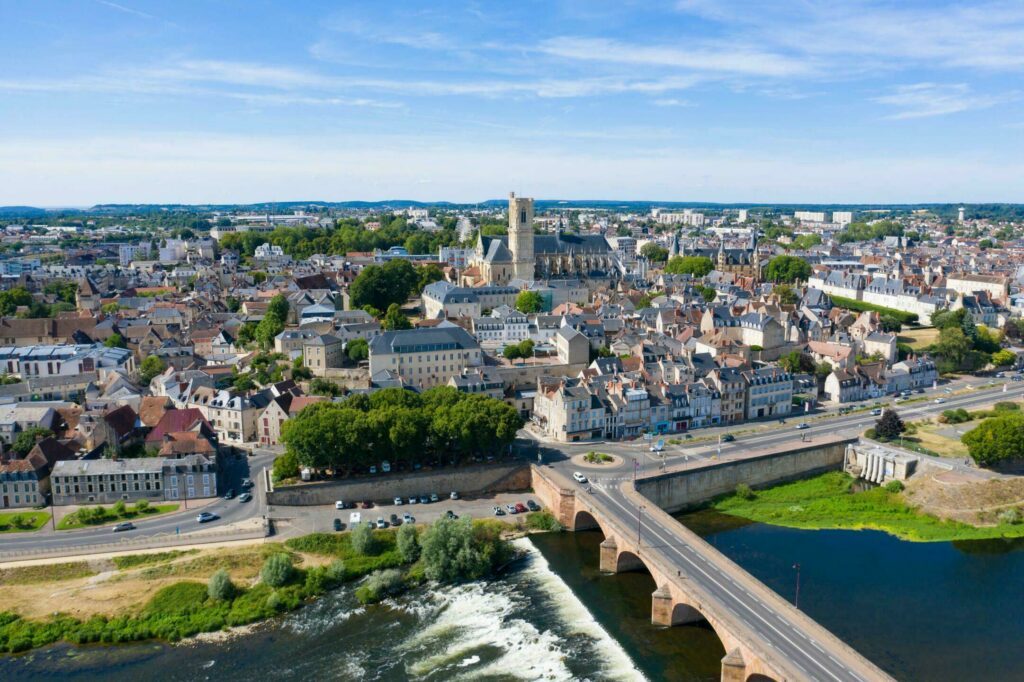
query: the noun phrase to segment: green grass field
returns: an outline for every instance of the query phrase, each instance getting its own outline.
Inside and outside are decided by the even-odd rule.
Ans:
[[[15,532],[31,532],[37,530],[46,524],[50,519],[50,514],[46,512],[27,510],[29,511],[18,512],[0,513],[0,533]],[[20,518],[21,522],[19,525],[14,522]]]
[[[1024,524],[1002,524],[995,526],[977,527],[953,521],[946,521],[919,512],[906,505],[898,493],[892,493],[880,487],[860,492],[852,492],[853,478],[842,472],[830,472],[819,476],[757,491],[753,499],[743,499],[733,494],[715,502],[712,507],[719,512],[774,525],[806,529],[872,529],[886,532],[905,540],[923,542],[1024,537]]]
[[[111,506],[102,507],[107,513],[98,520],[84,523],[80,519],[76,513],[68,514],[57,523],[57,530],[68,530],[99,526],[121,522],[139,520],[177,511],[180,505],[176,503],[153,505],[142,511],[138,511],[132,506],[128,506],[125,512],[120,515],[115,514]]]

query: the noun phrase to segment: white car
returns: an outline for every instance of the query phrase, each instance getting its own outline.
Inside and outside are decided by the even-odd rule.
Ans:
[[[459,496],[458,492],[454,491],[452,491],[449,496],[450,500],[458,500]]]
[[[806,423],[801,423],[794,427],[798,430],[804,430],[810,428],[808,424]]]
[[[341,510],[345,509],[345,504],[344,502],[339,500],[335,502],[335,509],[337,510]]]
[[[882,414],[882,410],[878,408],[871,410],[870,414],[873,416],[879,416]]]
[[[580,484],[587,483],[587,477],[580,472],[576,471],[578,472],[573,472],[572,476],[574,480]]]
[[[403,516],[403,522],[406,524],[413,524],[415,523],[415,519],[411,514],[407,513],[406,512]]]
[[[394,505],[399,506],[404,504],[404,501],[402,497],[400,497],[396,496],[393,501]]]
[[[934,401],[935,404],[942,404],[946,402],[947,401],[943,398],[936,398]]]

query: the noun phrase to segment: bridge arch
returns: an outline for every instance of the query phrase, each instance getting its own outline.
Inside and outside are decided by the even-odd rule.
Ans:
[[[755,673],[750,675],[746,678],[746,682],[776,682],[775,678],[759,673]]]
[[[629,572],[635,572],[633,571],[644,572],[653,575],[648,567],[641,558],[631,551],[620,551],[616,558],[616,573]]]
[[[600,530],[607,538],[607,534],[593,514],[586,510],[578,510],[573,517],[573,525],[571,530],[575,531],[595,529]]]

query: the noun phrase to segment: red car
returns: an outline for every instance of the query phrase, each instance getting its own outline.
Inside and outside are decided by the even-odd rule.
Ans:
[[[374,506],[372,501],[363,501],[361,505],[362,510],[363,509],[369,509],[373,507]]]
[[[516,513],[526,513],[528,510],[526,506],[522,503],[516,503],[515,506]]]

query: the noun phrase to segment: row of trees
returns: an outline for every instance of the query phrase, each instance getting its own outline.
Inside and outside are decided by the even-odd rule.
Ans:
[[[502,401],[484,396],[462,393],[450,387],[436,387],[419,394],[399,389],[385,389],[369,395],[354,395],[341,402],[324,402],[311,405],[283,425],[282,440],[287,445],[286,461],[281,468],[297,466],[346,471],[383,461],[424,462],[439,457],[461,459],[476,453],[491,452],[511,444],[523,422],[517,411]]]

